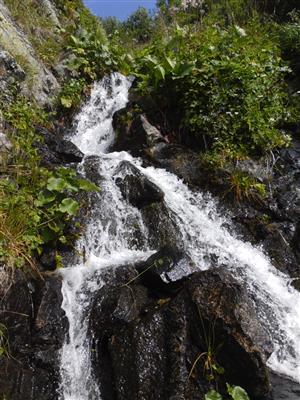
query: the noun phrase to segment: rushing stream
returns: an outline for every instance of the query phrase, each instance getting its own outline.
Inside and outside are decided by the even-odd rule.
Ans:
[[[61,400],[97,400],[102,398],[98,388],[93,379],[90,352],[90,345],[87,335],[88,314],[93,292],[101,287],[101,269],[111,267],[115,267],[148,258],[155,249],[150,248],[148,242],[148,233],[139,210],[132,206],[123,198],[119,189],[115,182],[120,164],[125,160],[136,166],[145,176],[159,187],[165,194],[165,203],[171,213],[180,233],[181,246],[199,268],[206,269],[211,266],[211,255],[214,255],[215,265],[230,269],[236,278],[241,281],[254,300],[259,317],[272,339],[275,349],[268,362],[271,369],[300,382],[300,294],[290,286],[290,280],[272,266],[269,260],[261,250],[237,238],[226,227],[229,223],[218,214],[214,200],[197,192],[193,192],[173,174],[161,169],[150,167],[144,168],[141,161],[124,152],[107,153],[114,139],[112,124],[113,113],[126,105],[131,81],[117,73],[94,85],[90,100],[78,115],[76,122],[76,129],[72,140],[86,156],[96,155],[100,157],[99,172],[101,179],[101,193],[84,237],[78,242],[78,248],[85,256],[81,264],[63,269],[63,307],[69,322],[69,332],[61,352]],[[135,238],[133,225],[140,233],[138,242]]]

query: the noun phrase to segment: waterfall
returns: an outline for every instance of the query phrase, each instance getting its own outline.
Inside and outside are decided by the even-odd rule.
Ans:
[[[273,267],[270,261],[261,249],[255,247],[233,235],[226,226],[231,222],[219,215],[215,201],[207,195],[191,191],[177,176],[162,169],[151,167],[143,167],[141,161],[126,152],[107,153],[114,139],[112,124],[113,113],[126,105],[131,81],[119,74],[115,73],[94,85],[90,99],[80,112],[76,120],[76,128],[72,140],[86,156],[80,168],[84,171],[84,165],[89,155],[97,155],[99,159],[99,176],[101,176],[101,191],[98,195],[87,230],[78,243],[78,250],[86,254],[80,265],[66,267],[62,272],[63,280],[62,288],[63,300],[62,306],[69,321],[69,331],[61,352],[61,400],[97,400],[102,398],[93,377],[90,353],[91,349],[87,334],[87,323],[92,294],[102,286],[101,269],[129,264],[136,261],[146,259],[157,249],[151,249],[148,244],[148,233],[139,210],[132,206],[123,198],[115,181],[120,163],[126,160],[135,165],[145,176],[159,187],[165,193],[165,203],[172,214],[180,233],[182,245],[185,251],[199,268],[206,269],[211,268],[211,258],[213,254],[215,267],[226,268],[241,282],[252,298],[259,317],[272,339],[275,349],[268,362],[271,369],[300,382],[300,294],[291,287],[289,278]],[[132,230],[135,225],[138,235]]]

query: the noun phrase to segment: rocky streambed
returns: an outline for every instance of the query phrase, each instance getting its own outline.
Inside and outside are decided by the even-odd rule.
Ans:
[[[52,272],[54,255],[50,253],[40,261],[44,280],[27,279],[20,271],[1,270],[0,320],[6,328],[9,341],[9,357],[1,358],[0,379],[0,393],[12,400],[39,400],[62,399],[66,400],[161,399],[201,399],[212,386],[224,393],[227,382],[245,387],[251,399],[282,399],[295,400],[299,398],[299,386],[296,382],[299,371],[299,323],[298,314],[299,294],[294,288],[299,277],[299,210],[298,183],[299,169],[297,140],[294,147],[279,154],[273,178],[274,193],[272,201],[264,204],[235,205],[228,199],[218,202],[202,189],[210,188],[216,196],[219,187],[210,185],[210,180],[201,167],[197,153],[179,144],[170,144],[144,113],[134,115],[130,124],[121,116],[133,106],[130,102],[125,111],[115,112],[126,105],[130,81],[117,74],[95,85],[90,99],[75,121],[72,134],[61,142],[54,142],[47,138],[42,153],[49,156],[46,163],[79,163],[77,171],[101,187],[101,191],[90,195],[80,218],[85,228],[76,250],[62,253],[66,269]],[[263,245],[271,260],[255,244]],[[112,127],[113,114],[116,139]]]

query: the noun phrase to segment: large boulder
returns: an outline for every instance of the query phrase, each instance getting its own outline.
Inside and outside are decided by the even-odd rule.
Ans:
[[[172,214],[164,202],[162,203],[153,203],[146,206],[142,208],[141,212],[144,223],[148,230],[148,235],[147,239],[150,247],[155,249],[165,246],[178,247],[180,250],[183,245],[178,227],[172,218]]]
[[[42,136],[43,140],[37,143],[37,147],[41,156],[42,162],[45,166],[49,167],[53,167],[53,165],[64,165],[72,163],[77,163],[82,161],[83,157],[83,153],[78,149],[76,145],[69,140],[64,138],[59,134],[55,132],[51,132],[44,128],[38,128],[38,133]]]
[[[33,316],[32,297],[32,288],[30,283],[19,269],[13,270],[0,267],[0,322],[10,341],[10,348],[13,350],[25,346],[24,340],[29,341],[31,329],[31,324]]]
[[[266,361],[274,349],[267,333],[263,328],[257,315],[251,299],[240,284],[238,284],[230,274],[222,270],[210,270],[198,274],[189,279],[187,286],[188,293],[198,312],[198,319],[203,327],[199,333],[203,341],[209,331],[213,338],[210,343],[220,364],[225,370],[225,375],[227,382],[240,385],[247,390],[252,398],[264,398],[270,392],[270,387]]]
[[[115,180],[117,185],[120,189],[122,194],[127,201],[135,207],[139,208],[139,209],[151,204],[156,203],[162,202],[164,198],[164,193],[153,183],[146,177],[133,165],[127,161],[123,161],[120,165],[116,172],[116,176]]]
[[[116,137],[115,142],[112,147],[112,151],[119,151],[126,150],[136,156],[143,155],[147,149],[160,142],[164,142],[165,139],[158,129],[149,122],[146,115],[132,110],[130,104],[128,107],[115,113],[113,119],[113,126],[116,133]]]
[[[9,399],[16,400],[26,399],[31,400],[53,400],[58,398],[57,391],[59,387],[59,352],[62,346],[68,326],[65,315],[61,307],[62,298],[61,289],[61,279],[56,275],[45,276],[44,280],[34,280],[27,277],[19,270],[12,270],[1,268],[0,273],[0,310],[0,328],[7,340],[5,354],[0,359],[0,394]]]
[[[58,394],[53,385],[53,381],[57,380],[57,376],[53,375],[49,370],[41,368],[31,365],[29,360],[18,357],[18,359],[10,359],[6,360],[0,359],[0,393],[3,399],[18,400],[58,400]]]
[[[176,261],[177,254],[169,255],[165,250],[161,253],[153,256],[145,263],[133,267],[131,280],[128,275],[116,285],[104,286],[97,294],[91,312],[90,329],[93,340],[93,352],[94,372],[100,386],[103,400],[160,400],[201,400],[212,385],[210,380],[213,376],[221,391],[225,391],[225,382],[244,387],[252,399],[268,399],[270,387],[266,361],[272,350],[269,338],[261,325],[251,301],[241,286],[230,274],[223,270],[212,270],[191,274],[183,274],[175,283],[166,279],[170,271],[170,266],[181,272],[180,262]],[[225,370],[223,375],[221,367]]]
[[[196,153],[183,146],[178,144],[159,143],[154,146],[148,151],[148,155],[150,159],[154,164],[164,168],[171,172],[175,174],[186,182],[190,184],[196,185],[200,183],[204,178],[198,153]]]

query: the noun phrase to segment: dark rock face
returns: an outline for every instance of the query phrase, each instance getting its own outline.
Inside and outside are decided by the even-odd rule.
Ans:
[[[144,223],[147,227],[148,231],[148,241],[151,248],[159,248],[163,246],[167,246],[176,247],[180,249],[182,245],[180,238],[180,234],[170,212],[164,203],[154,203],[144,207],[141,211]]]
[[[63,138],[58,134],[50,132],[43,128],[39,128],[38,132],[42,135],[43,139],[43,143],[37,143],[37,147],[42,158],[43,164],[48,167],[53,167],[53,165],[62,165],[81,162],[83,158],[83,153],[70,141]]]
[[[175,144],[159,143],[151,148],[148,153],[152,162],[154,162],[154,164],[164,168],[178,176],[186,182],[193,185],[198,184],[200,180],[203,173],[199,159],[198,154],[179,144]]]
[[[160,253],[153,255],[147,262],[135,266],[127,276],[105,286],[98,292],[93,305],[90,322],[91,335],[94,341],[94,371],[100,385],[103,400],[123,399],[142,400],[165,400],[169,399],[188,400],[204,399],[204,394],[209,390],[210,384],[205,376],[210,374],[209,365],[219,365],[225,368],[225,375],[215,374],[220,390],[224,390],[226,381],[244,387],[252,399],[266,399],[270,392],[268,373],[265,362],[272,349],[269,338],[262,328],[249,298],[244,293],[243,289],[230,274],[222,270],[199,272],[193,274],[185,273],[177,280],[165,283],[171,267],[178,272],[178,278],[182,272],[180,264],[180,254],[164,248]],[[193,363],[202,354],[192,371]]]
[[[299,248],[300,200],[300,154],[299,125],[294,129],[292,146],[287,149],[278,150],[270,155],[259,159],[250,159],[237,162],[239,166],[228,166],[217,171],[211,171],[199,158],[199,150],[179,137],[174,138],[170,132],[162,129],[163,135],[159,134],[156,127],[173,125],[169,114],[167,123],[160,118],[150,98],[142,99],[131,90],[131,101],[126,108],[115,114],[114,125],[118,135],[114,148],[116,150],[127,150],[135,156],[143,156],[144,162],[165,168],[176,175],[195,188],[207,190],[220,199],[220,204],[225,213],[229,210],[236,229],[247,240],[255,244],[262,245],[276,267],[296,280],[300,278]],[[240,203],[230,192],[230,177],[235,167],[241,171],[254,177],[258,182],[266,184],[269,194],[267,199],[248,198]],[[150,229],[160,222],[148,205],[143,210],[143,216]],[[164,205],[153,205],[153,209],[160,208],[159,213],[162,216],[169,212],[161,209]],[[152,136],[155,140],[149,140],[148,130],[156,132]],[[149,119],[155,122],[155,127],[148,123]],[[153,245],[157,244],[157,240],[153,234]],[[143,124],[144,117],[148,122]],[[162,243],[168,243],[164,238]]]
[[[53,380],[57,378],[48,371],[40,368],[31,367],[33,366],[28,367],[28,361],[18,358],[17,362],[13,360],[1,361],[0,364],[0,394],[6,396],[5,398],[15,400],[57,400],[57,395],[53,387]]]
[[[225,369],[225,374],[228,382],[237,382],[249,392],[249,394],[256,398],[263,398],[269,393],[269,383],[267,369],[265,365],[266,359],[272,353],[273,349],[269,337],[260,324],[250,300],[244,292],[243,288],[235,282],[232,276],[222,271],[207,271],[200,274],[195,278],[190,280],[188,290],[199,311],[200,317],[204,321],[204,325],[213,321],[216,340],[222,344],[218,352],[218,361]]]
[[[101,160],[99,156],[91,155],[93,156],[88,156],[85,158],[84,165],[84,170],[86,178],[97,185],[101,185],[102,178],[99,172]]]
[[[166,141],[159,131],[155,126],[151,125],[146,116],[131,109],[132,106],[129,103],[128,107],[119,111],[114,114],[113,122],[113,126],[116,132],[116,139],[111,151],[118,151],[127,150],[135,156],[139,156],[143,154],[146,149],[153,146],[154,144]]]
[[[182,279],[197,271],[196,266],[180,251],[176,248],[173,248],[169,246],[165,246],[149,258],[144,262],[134,265],[140,276],[140,278],[143,285],[154,291],[157,296],[159,296],[161,292],[165,294],[169,292],[172,293],[176,292],[182,285]]]
[[[129,203],[136,207],[140,209],[145,206],[150,205],[154,203],[158,203],[163,201],[164,197],[164,193],[153,183],[146,178],[134,165],[127,161],[123,161],[120,165],[116,174],[116,183],[125,199],[127,199]],[[124,178],[118,177],[119,173],[121,176],[125,176]]]
[[[17,270],[13,272],[1,269],[0,297],[1,301],[0,308],[0,322],[9,341],[9,346],[7,350],[8,356],[0,358],[0,393],[9,399],[16,400],[48,400],[57,399],[57,391],[59,384],[59,351],[62,345],[67,329],[67,323],[64,313],[61,308],[62,297],[61,292],[61,282],[59,277],[54,275],[46,278],[42,281],[29,280],[23,273]]]
[[[273,399],[276,400],[298,400],[300,397],[300,385],[284,377],[271,373],[270,375],[272,386]]]
[[[15,86],[20,91],[20,83],[24,81],[25,77],[25,73],[8,52],[1,50],[1,46],[0,49],[0,97],[3,101],[10,102],[12,98],[11,97],[10,90]]]
[[[292,144],[291,148],[279,151],[276,156],[276,160],[269,174],[269,187],[271,188],[269,198],[262,202],[237,204],[232,202],[227,202],[226,206],[231,208],[235,220],[245,231],[246,237],[254,243],[263,245],[270,257],[273,263],[278,269],[296,279],[300,277],[299,248],[299,237],[298,229],[300,218],[300,147],[299,141],[295,139]],[[263,164],[265,160],[261,160],[256,162],[260,168],[266,168]]]

